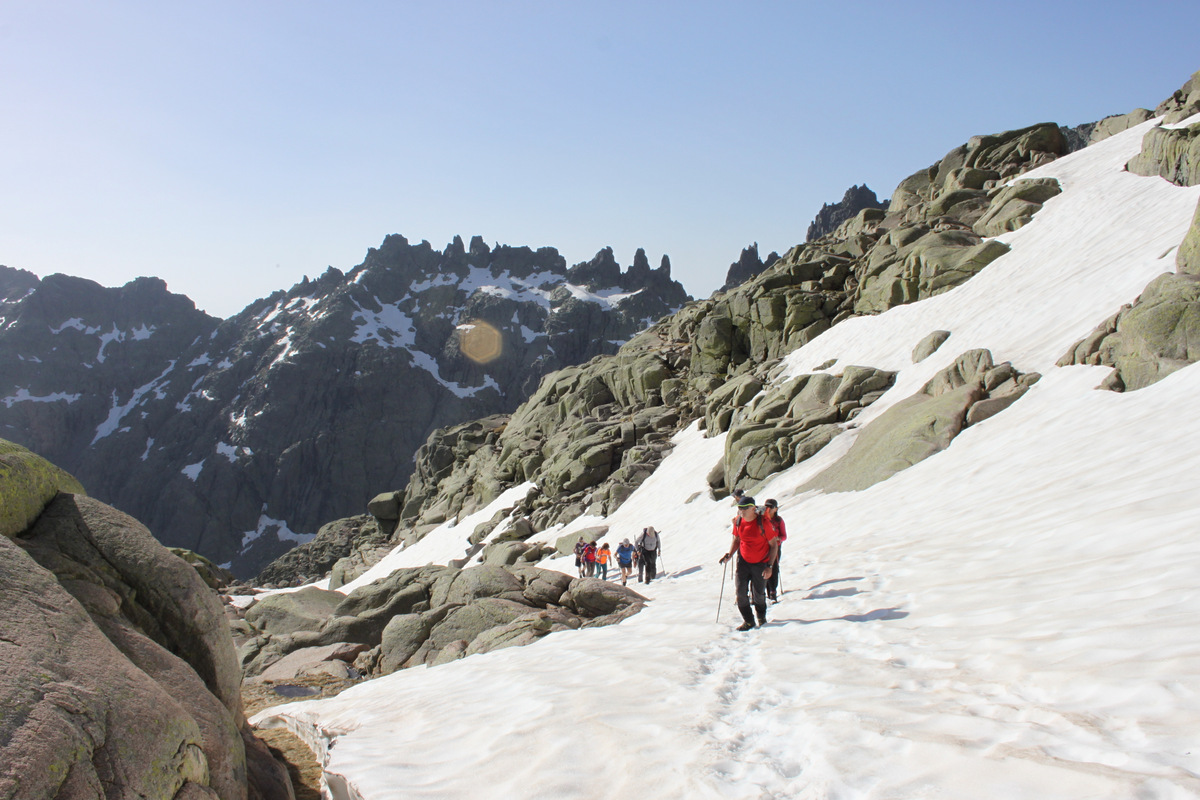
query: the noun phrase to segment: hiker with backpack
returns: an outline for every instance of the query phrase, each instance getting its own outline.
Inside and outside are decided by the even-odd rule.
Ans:
[[[648,584],[656,577],[657,563],[658,556],[661,552],[661,537],[653,527],[646,527],[635,543],[638,549],[641,562],[645,566],[644,576],[644,582]],[[643,571],[639,568],[639,581]]]
[[[771,572],[765,583],[767,599],[772,602],[778,602],[780,561],[782,544],[787,540],[786,526],[782,517],[778,516],[778,502],[774,499],[767,499],[763,507],[763,517],[764,525],[773,529],[778,539],[778,544],[774,559],[771,565]]]
[[[575,564],[579,573],[579,577],[585,577],[585,568],[583,555],[586,548],[586,544],[584,537],[580,536],[577,542],[574,546],[575,560]]]
[[[766,623],[766,602],[765,582],[773,573],[772,565],[777,558],[779,541],[774,527],[764,524],[752,497],[743,496],[738,505],[739,516],[733,527],[733,538],[730,551],[718,561],[724,566],[735,553],[739,556],[736,567],[736,601],[744,622],[737,630],[746,631]]]
[[[607,580],[608,563],[611,557],[610,546],[605,542],[597,553],[596,559],[597,569],[601,580]]]
[[[591,577],[595,575],[597,551],[596,542],[593,541],[586,544],[583,552],[583,556],[585,568],[585,577]]]
[[[622,585],[627,585],[627,581],[632,572],[634,559],[637,553],[627,537],[618,547],[616,551],[617,564],[620,568],[622,581]]]

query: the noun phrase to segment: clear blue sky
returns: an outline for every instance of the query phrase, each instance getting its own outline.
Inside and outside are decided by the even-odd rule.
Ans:
[[[390,232],[442,247],[456,234],[515,245],[555,246],[574,264],[610,244],[623,266],[644,246],[654,264],[667,252],[676,276],[695,297],[713,292],[742,247],[757,241],[763,254],[799,243],[817,209],[864,181],[885,198],[900,180],[970,137],[1048,120],[1071,125],[1159,103],[1200,67],[1198,2],[627,2],[206,0],[191,3],[119,0],[3,0],[0,18],[0,263],[44,275],[61,271],[117,286],[139,275],[158,275],[210,313],[226,317],[261,296],[334,266],[347,271]]]

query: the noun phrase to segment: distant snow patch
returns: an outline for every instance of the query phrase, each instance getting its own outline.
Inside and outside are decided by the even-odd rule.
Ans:
[[[146,448],[142,455],[141,454],[140,460],[144,462],[147,460],[152,447],[155,441],[153,437],[147,439]]]
[[[81,331],[87,334],[94,334],[99,332],[100,327],[91,327],[84,325],[81,318],[76,317],[69,319],[56,328],[51,327],[49,331],[53,334],[58,334],[67,329],[73,329]]]
[[[176,361],[172,360],[168,364],[167,368],[156,378],[135,390],[127,403],[121,405],[115,389],[112,393],[112,407],[105,421],[97,426],[91,445],[117,431],[123,418],[142,402],[143,396],[153,391],[157,400],[166,397],[162,387],[169,383],[163,379],[174,369]]]
[[[181,473],[194,482],[196,481],[203,468],[206,459],[202,459],[201,461],[187,466],[181,469]]]
[[[69,404],[75,402],[80,399],[82,395],[78,393],[74,394],[69,394],[62,392],[58,392],[43,396],[32,395],[26,388],[20,388],[15,395],[0,399],[9,409],[14,403],[23,402],[38,402],[42,403],[57,402],[63,401]]]
[[[289,540],[301,544],[307,543],[316,537],[316,533],[297,533],[290,530],[286,521],[273,518],[267,515],[265,511],[260,516],[257,526],[254,530],[244,532],[242,542],[243,554],[251,543],[269,532],[273,532],[280,541]]]
[[[573,297],[588,302],[596,303],[607,309],[613,309],[623,301],[644,291],[640,289],[633,292],[624,292],[619,288],[613,288],[591,291],[577,285],[566,283],[564,285]]]
[[[220,455],[225,456],[231,463],[235,462],[239,456],[249,456],[253,455],[252,451],[247,447],[234,445],[223,442],[219,442],[216,446],[216,452]]]

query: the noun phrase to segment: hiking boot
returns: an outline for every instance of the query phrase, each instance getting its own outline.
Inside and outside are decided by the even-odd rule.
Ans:
[[[737,628],[738,631],[748,631],[756,627],[752,623],[746,622],[742,622],[744,623]]]

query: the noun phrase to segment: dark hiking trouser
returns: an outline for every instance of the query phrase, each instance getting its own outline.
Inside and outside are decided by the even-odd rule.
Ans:
[[[645,565],[645,582],[648,583],[656,577],[656,567],[657,551],[644,551],[642,560]]]
[[[738,608],[746,624],[755,625],[755,620],[751,605],[757,613],[759,624],[766,623],[766,599],[763,572],[769,564],[765,562],[759,563],[751,563],[744,560],[739,553],[736,571],[736,599]]]
[[[768,598],[773,599],[778,598],[779,578],[780,553],[777,553],[776,558],[772,566],[772,574],[770,578],[766,580],[765,587]]]

